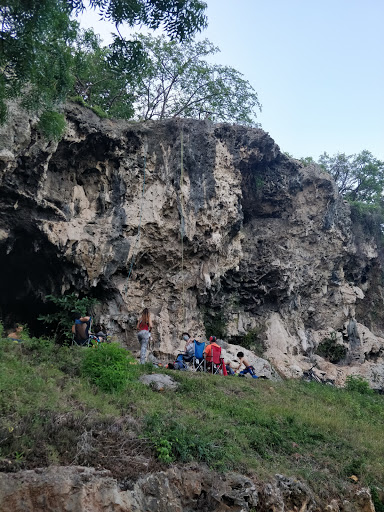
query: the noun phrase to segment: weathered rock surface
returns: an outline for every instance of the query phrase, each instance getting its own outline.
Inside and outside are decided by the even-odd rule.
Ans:
[[[375,512],[369,491],[365,489],[357,489],[349,500],[332,499],[327,503],[319,499],[300,481],[277,474],[272,482],[264,484],[255,482],[251,479],[235,473],[219,475],[198,465],[180,468],[173,467],[164,472],[152,473],[134,482],[128,482],[125,491],[121,489],[107,471],[97,471],[93,468],[75,467],[55,467],[24,471],[14,474],[0,473],[0,512],[170,512],[223,512],[227,511],[240,512],[254,511],[265,512],[321,512],[325,510],[337,512]]]
[[[184,329],[203,336],[225,333],[225,340],[235,347],[244,345],[244,335],[283,376],[298,377],[317,360],[319,371],[342,386],[348,374],[363,374],[376,389],[384,387],[384,350],[382,269],[378,247],[370,234],[351,222],[349,206],[339,197],[331,177],[314,165],[306,167],[284,155],[268,134],[262,130],[181,119],[141,124],[98,119],[94,113],[74,104],[67,108],[68,132],[58,144],[43,140],[36,129],[36,120],[14,107],[12,122],[0,130],[0,230],[1,308],[5,318],[32,323],[45,306],[44,295],[76,290],[98,297],[101,303],[97,317],[130,348],[138,349],[135,332],[137,314],[148,305],[155,320],[151,349],[157,357],[169,357],[182,347],[179,336]],[[317,354],[320,342],[330,337],[346,352],[337,365]]]
[[[149,375],[145,375],[141,376],[139,380],[143,383],[147,385],[156,391],[176,390],[178,387],[178,383],[173,380],[170,376],[163,374],[151,374]]]

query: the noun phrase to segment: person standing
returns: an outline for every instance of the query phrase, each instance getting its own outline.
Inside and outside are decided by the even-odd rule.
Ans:
[[[152,323],[150,313],[148,309],[149,308],[145,308],[142,313],[137,323],[137,328],[138,332],[137,336],[141,347],[140,352],[140,364],[144,364],[145,362],[147,349],[151,331],[152,327]]]

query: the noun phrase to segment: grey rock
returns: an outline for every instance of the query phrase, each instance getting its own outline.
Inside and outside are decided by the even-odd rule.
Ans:
[[[144,384],[150,386],[153,390],[157,391],[176,390],[178,387],[178,383],[173,380],[170,376],[163,374],[153,374],[141,376],[139,380]]]

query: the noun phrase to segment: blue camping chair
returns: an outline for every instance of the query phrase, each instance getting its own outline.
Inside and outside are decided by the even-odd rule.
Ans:
[[[205,371],[205,360],[204,355],[205,343],[194,340],[195,352],[193,357],[191,361],[191,370],[194,371]]]

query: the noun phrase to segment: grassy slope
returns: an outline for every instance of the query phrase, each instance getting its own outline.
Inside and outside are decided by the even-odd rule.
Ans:
[[[149,470],[155,470],[173,462],[200,461],[219,471],[231,469],[265,479],[278,472],[305,480],[319,495],[342,495],[353,485],[384,486],[384,396],[359,394],[324,386],[294,381],[275,383],[267,381],[176,372],[167,372],[181,383],[178,392],[155,393],[137,381],[139,374],[153,371],[152,367],[130,364],[108,373],[108,382],[112,384],[116,371],[120,376],[120,391],[105,392],[88,380],[96,363],[83,363],[88,353],[98,349],[61,348],[47,341],[35,340],[18,344],[5,340],[0,342],[0,469],[9,471],[52,464],[86,464],[111,469],[117,478],[133,477]],[[359,479],[357,484],[350,478],[353,474]],[[103,361],[102,367],[109,368],[110,363]],[[84,367],[89,375],[84,377]]]

